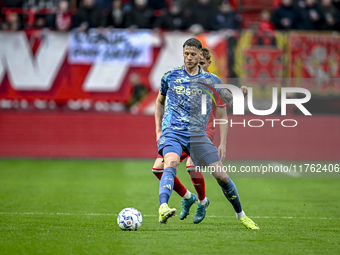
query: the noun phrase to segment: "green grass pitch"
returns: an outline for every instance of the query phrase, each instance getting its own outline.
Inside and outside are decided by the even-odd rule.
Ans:
[[[340,178],[334,178],[233,178],[239,192],[244,210],[260,227],[259,231],[246,230],[237,220],[231,205],[225,198],[215,180],[211,178],[206,178],[206,191],[211,203],[207,211],[207,217],[198,225],[192,223],[195,205],[187,219],[180,221],[178,217],[181,207],[180,197],[174,192],[170,200],[170,206],[178,209],[178,214],[165,225],[158,224],[158,181],[151,172],[152,161],[142,160],[11,160],[1,159],[0,164],[0,254],[189,254],[340,254]],[[116,222],[117,215],[124,207],[135,207],[143,214],[143,225],[137,232],[121,231]],[[182,163],[177,174],[190,191],[195,191]],[[233,162],[237,165],[242,162]]]

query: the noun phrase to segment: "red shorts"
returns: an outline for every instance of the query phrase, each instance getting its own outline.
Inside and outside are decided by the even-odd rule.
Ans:
[[[181,162],[188,157],[190,157],[187,153],[183,151],[180,158],[180,162]],[[159,154],[158,154],[157,158],[163,158],[163,156]]]
[[[207,129],[207,133],[209,140],[210,138],[211,143],[213,140],[215,131],[211,132],[210,133]]]

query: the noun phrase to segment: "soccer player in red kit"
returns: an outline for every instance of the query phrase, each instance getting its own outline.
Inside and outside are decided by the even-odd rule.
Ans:
[[[193,184],[198,195],[198,207],[194,216],[193,222],[196,224],[201,222],[204,218],[206,213],[206,209],[209,204],[209,200],[206,196],[205,191],[205,183],[203,175],[200,171],[195,169],[195,166],[190,157],[187,153],[183,152],[180,159],[181,162],[187,158],[186,165],[187,170],[190,175]],[[183,198],[182,202],[183,206],[180,215],[180,219],[183,220],[189,213],[190,208],[197,200],[197,196],[189,191],[180,181],[176,176],[174,182],[174,190]],[[206,132],[210,140],[212,141],[215,133],[214,120],[217,112],[218,119],[227,119],[226,104],[217,107],[213,104],[209,122],[208,121]],[[226,151],[226,142],[228,125],[224,124],[220,126],[220,144],[218,148],[219,155],[222,161],[225,159]],[[208,68],[211,63],[211,55],[209,49],[205,47],[202,48],[203,55],[200,59],[199,64],[204,71],[208,72]],[[155,161],[152,171],[159,180],[161,179],[164,168],[163,157],[160,154]],[[232,102],[230,102],[231,106]]]

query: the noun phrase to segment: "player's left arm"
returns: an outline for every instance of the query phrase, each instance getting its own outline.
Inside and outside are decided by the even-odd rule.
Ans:
[[[217,93],[219,94],[220,98],[224,103],[228,104],[228,106],[232,107],[233,105],[233,96],[227,89],[223,88],[218,88],[220,89],[216,89]],[[214,84],[223,84],[223,83],[218,76],[214,75],[215,74],[210,73],[210,78],[212,78]],[[220,102],[219,102],[220,104],[222,103]]]
[[[226,89],[221,89],[220,93],[220,97],[222,101],[223,101],[229,105],[231,108],[233,105],[233,97],[231,93]]]
[[[219,125],[220,133],[220,143],[218,148],[218,152],[222,162],[225,158],[226,154],[227,133],[228,131],[228,125],[227,123],[225,124],[221,124]],[[217,115],[219,119],[228,120],[226,107],[216,107]]]
[[[227,89],[223,88],[224,89],[221,89],[219,93],[221,100],[228,104],[229,106],[233,106],[233,96]],[[246,86],[243,86],[240,88],[242,92],[245,97],[247,96],[248,90]]]

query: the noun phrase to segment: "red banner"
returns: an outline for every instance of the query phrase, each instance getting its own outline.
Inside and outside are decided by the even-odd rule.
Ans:
[[[290,33],[288,39],[289,50],[288,54],[289,58],[289,77],[294,79],[292,85],[309,89],[313,93],[320,95],[331,95],[333,96],[340,95],[340,86],[339,82],[340,74],[340,41],[338,37],[330,33]]]
[[[152,60],[150,66],[140,67],[134,67],[125,63],[114,63],[70,64],[67,59],[69,33],[46,32],[39,30],[31,30],[11,33],[0,31],[0,109],[28,109],[32,103],[35,108],[42,109],[54,108],[65,103],[67,108],[88,110],[94,108],[114,111],[116,102],[124,104],[129,100],[131,92],[131,76],[137,74],[142,82],[151,92],[145,101],[151,103],[159,89],[161,77],[166,70],[183,64],[182,48],[183,42],[193,35],[186,33],[165,33],[152,35]],[[214,35],[210,36],[206,35],[207,46],[214,51],[213,58],[215,65],[221,70],[227,70],[219,64],[226,64],[226,50],[224,37]],[[214,73],[218,72],[218,68],[214,68]],[[99,101],[101,107],[96,107]],[[226,74],[222,73],[222,78]]]
[[[2,43],[2,50],[1,54],[4,59],[0,68],[0,99],[19,100],[24,100],[31,101],[36,99],[54,101],[57,103],[64,103],[71,99],[75,100],[82,99],[117,101],[126,102],[129,98],[130,94],[129,79],[130,74],[135,72],[139,74],[143,83],[150,88],[150,83],[147,77],[150,73],[151,67],[141,67],[135,68],[125,65],[101,63],[92,65],[86,64],[83,65],[69,64],[67,58],[68,34],[48,33],[43,35],[43,31],[25,31],[27,32],[8,33],[2,32],[0,35]],[[154,47],[154,62],[158,54],[159,48]]]
[[[270,47],[253,47],[245,51],[246,56],[247,60],[245,65],[245,69],[246,69],[248,73],[247,77],[252,78],[260,79],[261,78],[278,78],[282,77],[283,65],[283,60],[282,62],[283,55],[283,51],[278,49],[274,47],[268,46]]]

